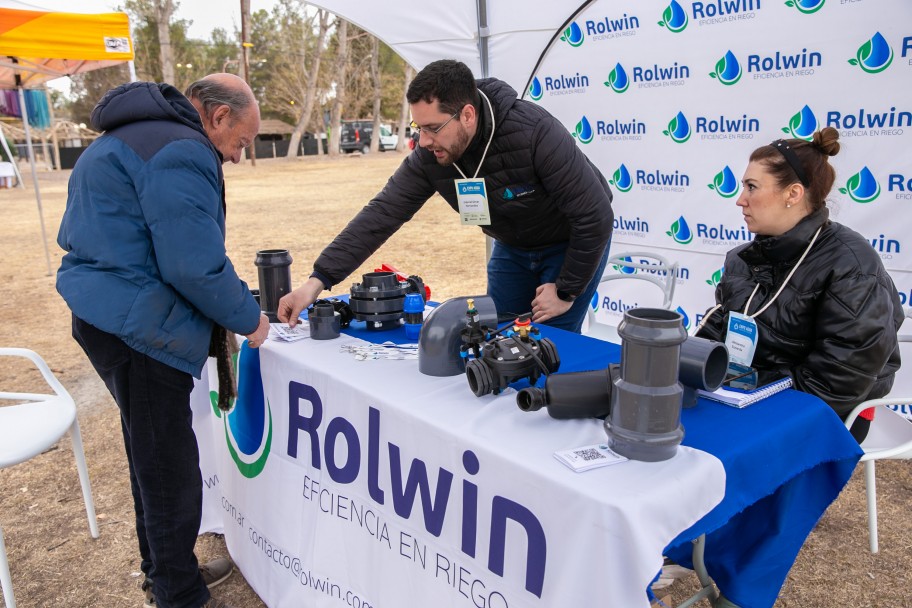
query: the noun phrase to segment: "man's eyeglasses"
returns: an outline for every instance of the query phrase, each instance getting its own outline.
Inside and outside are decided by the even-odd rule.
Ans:
[[[461,113],[457,111],[447,120],[441,125],[435,129],[433,129],[426,127],[422,127],[413,121],[409,125],[412,130],[420,133],[422,131],[427,134],[433,136],[437,134],[450,122],[457,116]]]

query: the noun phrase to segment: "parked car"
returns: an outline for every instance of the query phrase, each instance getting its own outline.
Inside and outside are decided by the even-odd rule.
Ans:
[[[340,147],[343,152],[349,153],[359,151],[363,154],[367,154],[370,150],[371,139],[373,134],[373,120],[355,120],[353,121],[342,121],[341,128]],[[384,151],[395,149],[398,141],[398,136],[393,134],[389,125],[380,123],[380,137],[378,149]]]

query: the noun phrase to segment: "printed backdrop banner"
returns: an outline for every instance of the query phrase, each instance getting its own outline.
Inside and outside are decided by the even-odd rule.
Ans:
[[[904,305],[912,304],[912,90],[912,5],[908,0],[602,0],[578,14],[548,52],[523,95],[547,108],[568,126],[580,146],[609,179],[614,192],[615,228],[611,252],[652,251],[680,264],[674,304],[693,327],[712,303],[727,251],[752,239],[735,203],[742,191],[741,180],[751,151],[778,138],[810,138],[813,132],[829,125],[839,130],[842,149],[831,161],[838,175],[828,202],[831,218],[856,230],[873,244],[894,280]],[[648,304],[642,282],[635,281],[630,292],[615,293],[620,283],[615,281],[592,301],[599,319],[616,325],[627,308]]]

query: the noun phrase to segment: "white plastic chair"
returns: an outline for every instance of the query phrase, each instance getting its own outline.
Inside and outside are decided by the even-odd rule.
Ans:
[[[20,402],[14,405],[0,406],[0,469],[24,462],[42,453],[58,442],[68,430],[71,435],[72,443],[87,513],[91,536],[96,539],[99,534],[88,474],[74,401],[40,356],[30,350],[19,348],[0,348],[0,356],[13,356],[27,358],[35,364],[50,387],[54,390],[54,394],[43,394],[0,392],[0,400]],[[0,527],[0,583],[7,608],[16,608],[6,551]]]
[[[912,403],[912,398],[888,397],[886,398],[866,401],[855,408],[844,422],[849,429],[860,412],[870,407],[876,407],[875,416],[867,436],[861,445],[864,454],[860,460],[864,465],[864,475],[868,510],[870,549],[872,553],[877,553],[879,549],[878,541],[875,461],[882,459],[912,459],[912,423],[890,408],[891,405]]]
[[[671,263],[665,258],[652,252],[620,252],[609,257],[605,271],[599,283],[598,294],[604,294],[603,286],[610,281],[629,279],[644,281],[659,288],[662,299],[661,308],[667,309],[671,308],[679,266],[677,262]],[[588,326],[582,331],[585,335],[616,343],[620,341],[617,331],[617,327],[597,320],[595,311],[590,307],[587,313]],[[617,272],[613,267],[628,269],[634,272]],[[647,260],[647,263],[639,262],[632,260]]]

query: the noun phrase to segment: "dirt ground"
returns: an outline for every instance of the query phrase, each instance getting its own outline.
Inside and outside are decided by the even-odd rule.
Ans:
[[[0,301],[0,346],[30,347],[43,357],[76,400],[101,533],[100,539],[90,539],[69,440],[28,462],[0,471],[0,522],[5,538],[17,602],[22,608],[54,606],[131,608],[142,604],[129,482],[116,406],[69,334],[70,316],[48,273],[31,176],[26,175],[27,189],[0,189],[0,279],[6,290]],[[382,185],[402,159],[396,152],[335,159],[259,160],[255,168],[248,164],[225,167],[229,204],[227,249],[241,277],[256,287],[255,251],[285,247],[293,255],[292,280],[297,285],[308,275],[314,257]],[[808,539],[775,605],[780,608],[822,608],[832,606],[912,608],[912,461],[893,461],[877,464],[881,553],[869,553],[864,487],[860,469]],[[456,214],[436,198],[354,275],[355,279],[383,262],[423,277],[437,300],[484,291],[484,239],[477,229],[459,227]],[[52,270],[56,271],[61,254],[54,241],[65,203],[69,171],[38,173]],[[0,366],[0,385],[6,390],[37,390],[42,385],[37,371],[4,361]],[[239,608],[264,606],[238,573],[216,591]],[[224,541],[216,535],[201,536],[196,550],[202,560],[225,554]],[[694,587],[695,579],[677,582],[672,588],[675,601],[682,601]]]

